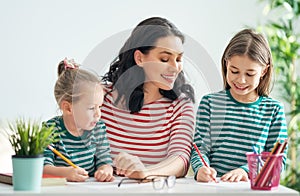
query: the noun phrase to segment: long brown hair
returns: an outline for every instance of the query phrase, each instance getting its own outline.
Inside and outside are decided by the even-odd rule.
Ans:
[[[227,68],[226,64],[227,60],[236,55],[241,56],[246,55],[252,60],[257,62],[266,67],[267,71],[265,75],[261,79],[259,84],[256,90],[259,96],[267,96],[270,94],[273,68],[273,64],[271,52],[268,42],[262,34],[258,33],[251,29],[244,29],[236,34],[230,41],[225,50],[223,54],[221,62],[222,62],[222,72],[224,89],[231,89],[226,79],[227,72]]]

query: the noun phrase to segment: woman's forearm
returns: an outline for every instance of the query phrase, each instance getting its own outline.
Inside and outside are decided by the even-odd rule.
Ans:
[[[158,164],[150,166],[147,167],[147,175],[174,175],[177,177],[181,177],[185,176],[186,172],[185,166],[184,162],[182,158],[178,156],[172,156],[163,161]]]

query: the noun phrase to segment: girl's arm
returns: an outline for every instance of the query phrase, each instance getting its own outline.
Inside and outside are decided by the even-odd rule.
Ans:
[[[281,142],[287,139],[287,133],[286,120],[283,106],[281,103],[277,102],[276,103],[273,108],[275,108],[274,109],[273,113],[268,132],[268,136],[266,140],[265,145],[259,153],[263,151],[267,152],[271,152],[274,147],[274,146],[277,141],[281,141]],[[244,170],[248,173],[249,171],[248,164],[246,164],[239,167]],[[283,162],[283,166],[285,165],[287,149],[287,145],[284,151]]]
[[[74,168],[70,166],[71,167],[58,167],[51,165],[45,165],[43,171],[44,174],[48,174],[57,176],[61,176],[66,177],[66,179],[69,181],[82,182],[89,178],[88,173],[87,171],[82,168]]]
[[[287,138],[287,134],[286,121],[283,107],[281,103],[277,102],[271,107],[275,109],[272,111],[272,116],[270,121],[270,125],[268,128],[267,135],[268,135],[265,142],[265,146],[263,146],[263,148],[259,153],[263,152],[261,151],[271,152],[276,142],[285,140]],[[235,181],[243,180],[247,182],[249,169],[247,164],[245,164],[241,166],[241,167],[231,171],[222,176],[221,180],[230,181],[234,180]],[[285,156],[283,158],[283,167],[286,159],[286,153],[287,147],[284,151]],[[238,177],[234,178],[232,177],[233,175]]]
[[[200,150],[203,157],[207,164],[210,165],[210,160],[209,162],[208,156],[210,152],[211,147],[210,126],[210,108],[208,96],[204,96],[201,101],[198,108],[196,119],[196,121],[194,141],[197,146]],[[195,180],[197,177],[198,171],[203,165],[203,164],[198,154],[195,149],[192,150],[191,159],[191,165],[195,174]]]
[[[111,150],[107,139],[106,132],[106,128],[105,124],[101,121],[99,121],[96,126],[94,132],[96,147],[95,158],[96,156],[96,163],[95,163],[97,170],[94,175],[97,181],[104,182],[109,182],[114,180],[113,173],[112,160],[110,154]]]
[[[268,152],[271,152],[276,142],[279,141],[281,142],[287,139],[287,127],[284,109],[283,105],[280,103],[277,105],[276,105],[272,121],[269,129],[269,133],[264,150]],[[283,161],[283,165],[285,164],[287,153],[287,147],[288,147],[287,145],[284,151]]]
[[[57,176],[61,176],[66,177],[67,180],[70,181],[79,181],[77,182],[85,181],[88,177],[89,179],[88,172],[82,168],[77,168],[61,166],[62,167],[55,166],[54,159],[55,161],[55,156],[53,152],[48,148],[47,147],[44,151],[44,166],[43,173]]]

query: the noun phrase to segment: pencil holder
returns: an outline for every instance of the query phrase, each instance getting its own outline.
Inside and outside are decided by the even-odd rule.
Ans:
[[[19,156],[14,155],[12,156],[13,174],[13,187],[15,191],[32,191],[39,192],[41,187],[41,182],[42,178],[43,168],[44,157],[40,155],[41,156]]]
[[[258,190],[272,190],[277,189],[280,183],[280,177],[282,166],[282,162],[283,154],[278,154],[272,155],[271,156],[269,152],[264,152],[260,154],[250,153],[251,152],[247,153],[246,152],[249,171],[250,182],[251,184],[251,189]]]

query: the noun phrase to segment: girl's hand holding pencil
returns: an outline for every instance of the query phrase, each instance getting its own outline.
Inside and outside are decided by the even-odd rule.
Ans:
[[[82,182],[86,181],[89,177],[87,171],[85,169],[78,167],[77,168],[71,167],[66,167],[65,170],[65,174],[67,181],[78,182]]]
[[[202,166],[202,167],[198,169],[197,177],[196,177],[198,182],[216,182],[217,184],[216,175],[217,173],[215,169],[210,167]]]
[[[61,167],[56,170],[56,173],[52,173],[52,175],[54,175],[65,176],[68,181],[71,181],[82,182],[89,178],[88,173],[85,169],[81,168],[76,165],[70,160],[63,155],[58,151],[50,145],[48,145],[48,148],[54,153],[58,156],[62,158],[64,161],[70,165],[70,167]],[[50,165],[47,167],[55,167]],[[58,172],[60,173],[57,173]]]
[[[197,181],[204,182],[208,182],[213,181],[217,183],[216,177],[217,173],[215,169],[208,166],[208,165],[202,156],[200,151],[195,143],[193,143],[194,148],[198,154],[204,166],[203,166],[198,170],[197,177]]]

